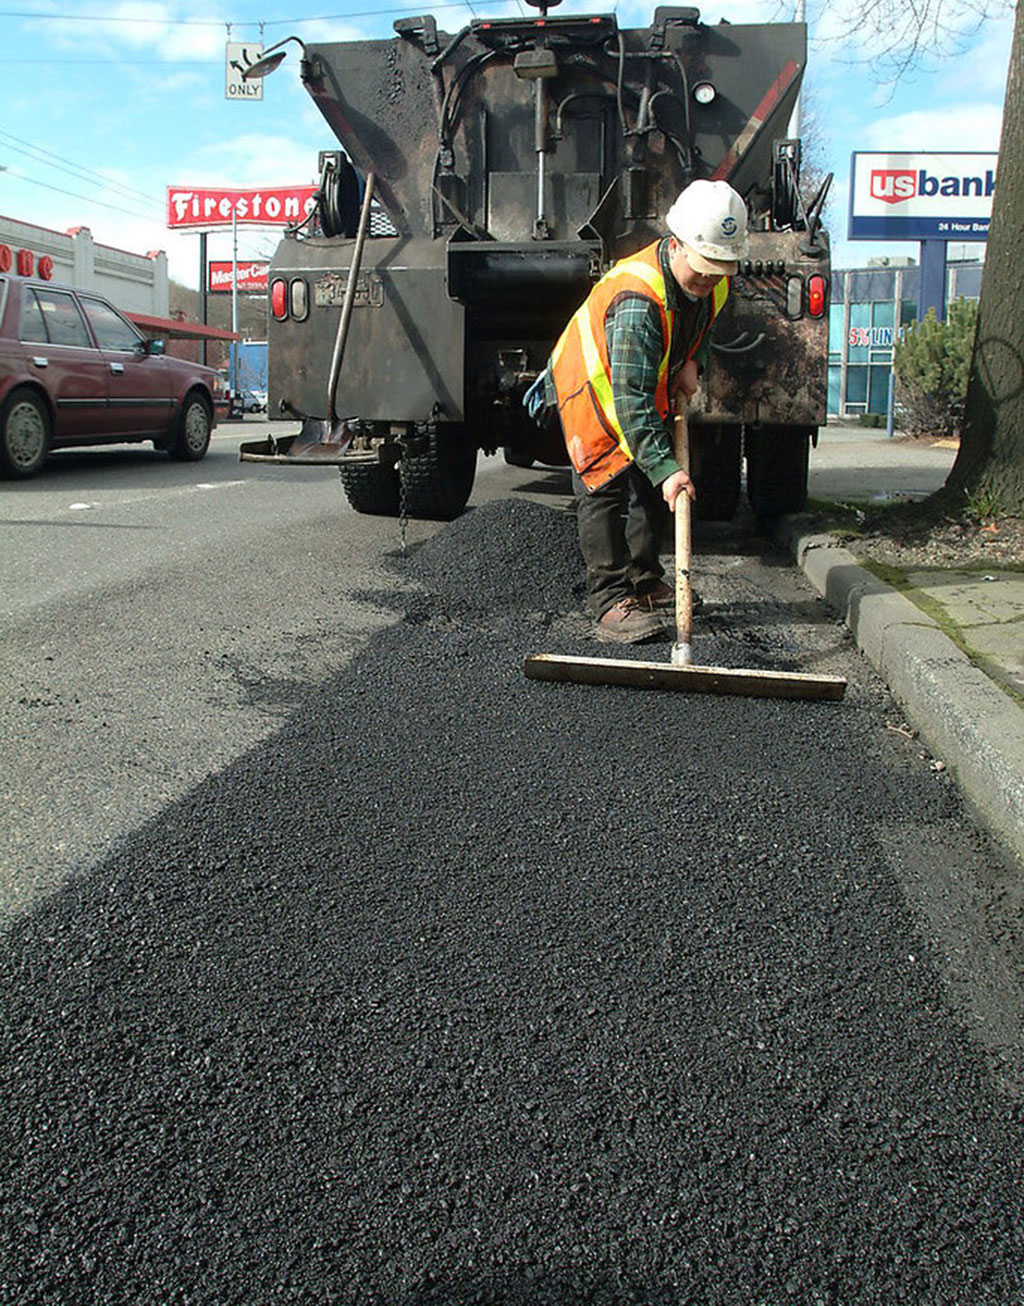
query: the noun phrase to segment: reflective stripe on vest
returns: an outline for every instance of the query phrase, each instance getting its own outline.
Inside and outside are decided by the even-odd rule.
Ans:
[[[620,422],[616,414],[610,374],[595,338],[591,304],[589,300],[577,312],[576,317],[586,372],[600,410],[622,449],[631,459],[632,455],[625,443]],[[673,318],[665,303],[666,295],[664,279],[659,265],[653,266],[636,258],[624,260],[611,268],[600,284],[617,292],[619,288],[615,283],[629,277],[635,277],[649,287],[652,298],[656,299],[662,311],[663,333],[671,346]],[[659,364],[658,381],[659,390],[668,369],[670,349],[666,350]]]

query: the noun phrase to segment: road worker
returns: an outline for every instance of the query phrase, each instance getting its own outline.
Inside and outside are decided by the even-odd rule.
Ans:
[[[573,470],[580,544],[586,567],[587,602],[599,641],[634,643],[661,636],[674,613],[674,588],[666,584],[659,556],[665,505],[673,511],[679,493],[696,499],[695,486],[674,458],[671,419],[673,401],[692,398],[706,359],[712,326],[728,294],[728,284],[747,248],[747,217],[743,199],[726,182],[698,180],[683,190],[666,215],[667,235],[616,263],[600,280],[565,329],[540,376],[524,397],[527,408],[538,421],[557,410]]]

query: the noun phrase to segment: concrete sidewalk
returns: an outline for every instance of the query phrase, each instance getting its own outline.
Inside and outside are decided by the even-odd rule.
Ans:
[[[921,570],[910,573],[901,592],[872,576],[832,535],[815,533],[811,517],[791,517],[780,523],[778,537],[826,601],[844,617],[862,651],[877,669],[935,757],[947,764],[963,793],[989,827],[1024,862],[1024,573],[998,569],[983,573],[948,570]],[[814,499],[867,503],[926,496],[944,483],[956,450],[886,438],[885,432],[844,426],[827,428],[812,455],[808,494]]]

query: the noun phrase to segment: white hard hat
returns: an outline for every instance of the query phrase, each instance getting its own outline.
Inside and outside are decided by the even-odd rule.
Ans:
[[[682,243],[688,261],[695,271],[709,275],[734,275],[737,269],[737,261],[747,254],[747,217],[745,205],[740,195],[725,181],[698,180],[693,182],[680,194],[666,214],[667,229]]]

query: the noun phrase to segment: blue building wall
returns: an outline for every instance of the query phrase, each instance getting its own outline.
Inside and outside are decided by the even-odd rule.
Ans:
[[[887,411],[894,338],[898,338],[899,329],[916,321],[921,269],[917,266],[871,268],[833,271],[829,326],[828,411],[831,416],[854,417],[867,413],[884,415]],[[948,265],[946,293],[947,302],[959,298],[977,299],[980,294],[982,263]]]
[[[267,342],[242,341],[237,343],[237,369],[236,390],[248,390],[253,389],[266,391],[267,387]]]

